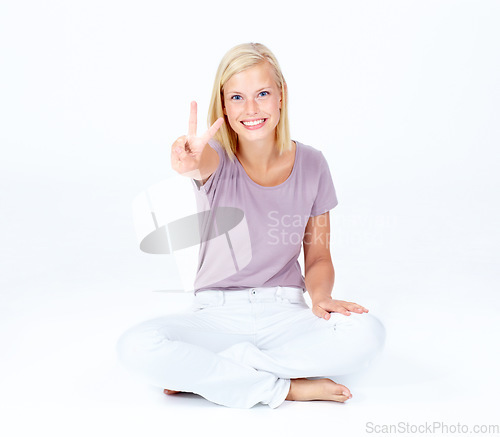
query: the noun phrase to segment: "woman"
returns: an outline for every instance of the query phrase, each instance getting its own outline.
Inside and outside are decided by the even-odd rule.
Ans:
[[[332,299],[334,274],[329,245],[330,235],[329,210],[337,205],[337,198],[326,159],[320,151],[290,138],[287,109],[287,87],[277,60],[263,44],[250,43],[236,46],[224,56],[217,71],[209,112],[209,130],[202,135],[197,135],[197,103],[192,101],[188,135],[179,137],[172,146],[172,166],[178,173],[191,178],[200,208],[209,214],[201,224],[202,237],[192,312],[170,315],[141,323],[125,332],[118,342],[118,353],[125,366],[171,395],[183,391],[196,393],[217,404],[239,408],[250,408],[259,402],[275,409],[285,401],[327,400],[344,402],[352,397],[350,389],[324,376],[339,376],[355,372],[367,366],[382,348],[385,337],[384,326],[360,304]],[[302,275],[298,258],[303,244],[305,277]],[[232,213],[238,226],[231,230],[226,226]],[[308,306],[302,295],[307,290],[311,296],[312,308]],[[214,238],[226,234],[226,239]],[[310,380],[306,377],[325,377]]]

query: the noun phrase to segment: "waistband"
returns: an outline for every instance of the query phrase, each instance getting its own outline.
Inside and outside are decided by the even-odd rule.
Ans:
[[[277,302],[288,301],[291,303],[305,303],[303,295],[305,291],[303,288],[293,287],[276,286],[274,287],[258,287],[235,290],[230,290],[210,289],[197,292],[194,296],[194,306],[199,307],[208,306],[218,306],[228,304],[256,302]]]

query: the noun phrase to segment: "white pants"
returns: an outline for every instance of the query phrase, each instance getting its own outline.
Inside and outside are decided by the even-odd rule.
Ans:
[[[233,408],[250,408],[259,403],[275,408],[282,404],[288,394],[291,378],[339,376],[356,372],[366,367],[381,350],[385,341],[385,329],[381,322],[369,313],[344,315],[332,312],[329,320],[318,318],[304,300],[303,289],[279,286],[270,288],[254,288],[234,291],[214,290],[202,290],[194,297],[191,311],[183,314],[173,314],[143,322],[125,331],[118,340],[117,351],[120,362],[128,369],[152,385],[173,390],[195,393],[214,403]]]

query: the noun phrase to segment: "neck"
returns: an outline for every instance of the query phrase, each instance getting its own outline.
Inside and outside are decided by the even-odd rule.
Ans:
[[[271,141],[268,139],[264,139],[250,142],[238,140],[238,144],[236,154],[237,158],[248,168],[258,171],[265,172],[274,164],[279,157],[279,153],[276,147],[276,140]]]

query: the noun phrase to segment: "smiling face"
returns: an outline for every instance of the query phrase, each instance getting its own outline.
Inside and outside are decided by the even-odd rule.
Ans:
[[[247,142],[269,140],[273,145],[276,137],[275,129],[280,119],[281,99],[281,90],[276,83],[271,65],[267,62],[262,62],[252,67],[234,75],[224,84],[223,93],[224,112],[232,129],[237,133],[239,142]]]

